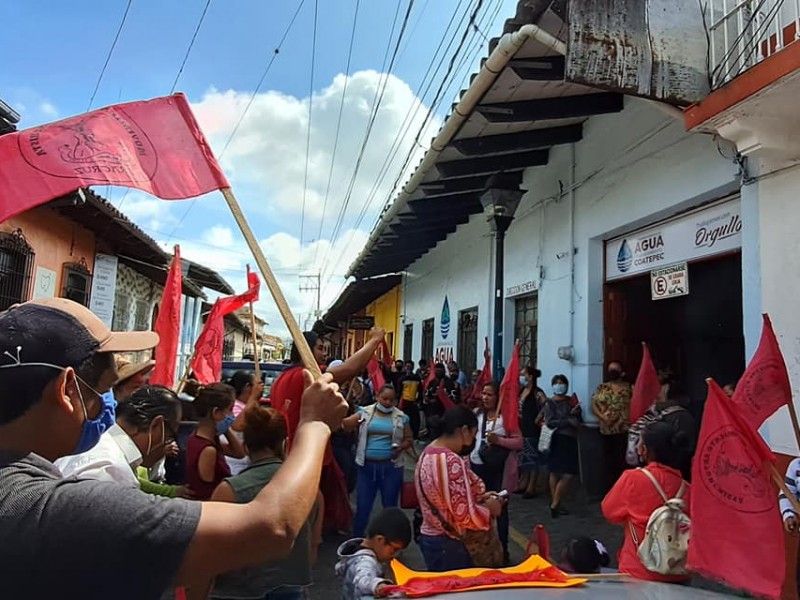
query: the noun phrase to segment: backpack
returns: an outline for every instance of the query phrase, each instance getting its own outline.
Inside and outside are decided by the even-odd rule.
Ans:
[[[647,476],[656,488],[664,503],[653,511],[647,523],[644,538],[640,544],[631,521],[629,523],[631,536],[638,549],[637,553],[642,564],[648,571],[664,575],[680,576],[689,574],[686,568],[687,551],[691,533],[691,520],[684,511],[685,505],[683,498],[687,484],[683,480],[675,498],[669,499],[655,477],[647,469],[637,469]]]

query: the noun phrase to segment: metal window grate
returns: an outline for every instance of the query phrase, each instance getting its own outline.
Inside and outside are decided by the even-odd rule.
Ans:
[[[150,329],[149,319],[151,312],[150,307],[148,302],[141,300],[136,300],[136,307],[134,331],[145,331]]]
[[[538,295],[534,295],[517,299],[515,305],[515,339],[520,340],[520,366],[529,365],[536,366],[538,357],[537,341],[538,325]]]
[[[404,361],[409,361],[413,360],[413,324],[405,324],[403,343],[403,357]]]
[[[86,263],[85,258],[81,258],[77,263],[64,263],[62,274],[62,286],[61,297],[69,299],[85,306],[89,306],[91,287],[92,275]]]
[[[14,304],[26,301],[29,297],[32,284],[35,253],[32,248],[27,242],[21,228],[11,233],[0,233],[0,310],[5,310]]]
[[[422,338],[421,357],[429,361],[434,354],[434,335],[435,323],[433,318],[422,321]]]
[[[469,377],[477,366],[478,326],[478,307],[473,307],[459,312],[458,345],[458,361],[461,371]]]
[[[231,338],[224,340],[223,347],[223,360],[233,360],[235,351],[235,340]]]
[[[131,307],[131,298],[127,294],[117,293],[115,299],[112,321],[112,330],[117,331],[128,331],[129,329]]]

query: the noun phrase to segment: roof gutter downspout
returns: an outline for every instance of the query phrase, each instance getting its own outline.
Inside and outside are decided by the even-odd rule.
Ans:
[[[484,63],[478,74],[460,100],[427,151],[422,162],[392,204],[381,216],[362,251],[348,270],[346,277],[350,277],[365,257],[368,250],[375,243],[385,227],[391,222],[405,205],[429,171],[435,164],[440,154],[449,144],[487,91],[494,83],[499,75],[528,39],[534,39],[562,55],[566,54],[566,44],[535,24],[525,24],[517,31],[503,35],[500,39],[497,46]]]

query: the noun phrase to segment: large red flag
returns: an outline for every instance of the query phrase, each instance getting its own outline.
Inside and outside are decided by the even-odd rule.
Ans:
[[[692,520],[692,530],[688,553],[688,569],[761,597],[779,598],[785,574],[784,540],[776,493],[772,486],[770,468],[776,458],[755,430],[738,412],[730,400],[714,381],[709,380],[709,389],[693,465],[690,516]]]
[[[173,258],[162,295],[162,299],[155,325],[155,330],[159,335],[160,341],[155,350],[155,366],[149,382],[153,385],[161,385],[171,389],[174,384],[181,323],[182,271],[179,245],[176,245]]]
[[[503,417],[503,427],[508,435],[520,433],[519,422],[519,342],[517,342],[514,347],[512,355],[500,386],[499,396],[499,403],[500,413]]]
[[[456,406],[447,391],[444,378],[438,383],[437,397],[442,404],[445,411]]]
[[[222,367],[222,354],[224,339],[224,322],[223,317],[251,302],[255,302],[259,299],[260,283],[257,274],[250,272],[248,276],[249,289],[243,294],[218,299],[213,306],[202,331],[195,345],[195,354],[192,366],[196,379],[203,384],[209,384],[220,380]]]
[[[790,381],[784,359],[781,353],[769,316],[764,313],[761,338],[757,350],[736,387],[733,397],[733,401],[754,429],[758,429],[766,419],[782,406],[792,401]]]
[[[95,185],[113,185],[136,188],[164,199],[180,199],[198,196],[229,185],[198,125],[183,94],[111,106],[52,123],[5,135],[0,137],[0,222],[39,205],[83,187]]]
[[[375,395],[379,394],[381,390],[385,385],[386,381],[380,364],[374,355],[370,359],[367,365],[367,369],[373,388]]]
[[[640,368],[635,383],[632,396],[630,408],[630,423],[633,424],[648,411],[652,407],[661,391],[661,385],[647,345],[648,344],[642,343],[643,353]]]

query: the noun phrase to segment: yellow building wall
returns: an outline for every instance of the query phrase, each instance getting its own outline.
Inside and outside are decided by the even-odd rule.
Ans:
[[[375,326],[384,328],[387,333],[386,339],[393,356],[396,357],[402,356],[399,350],[400,317],[402,308],[402,291],[400,286],[397,286],[367,306],[365,312],[367,316],[373,316],[375,319]]]

